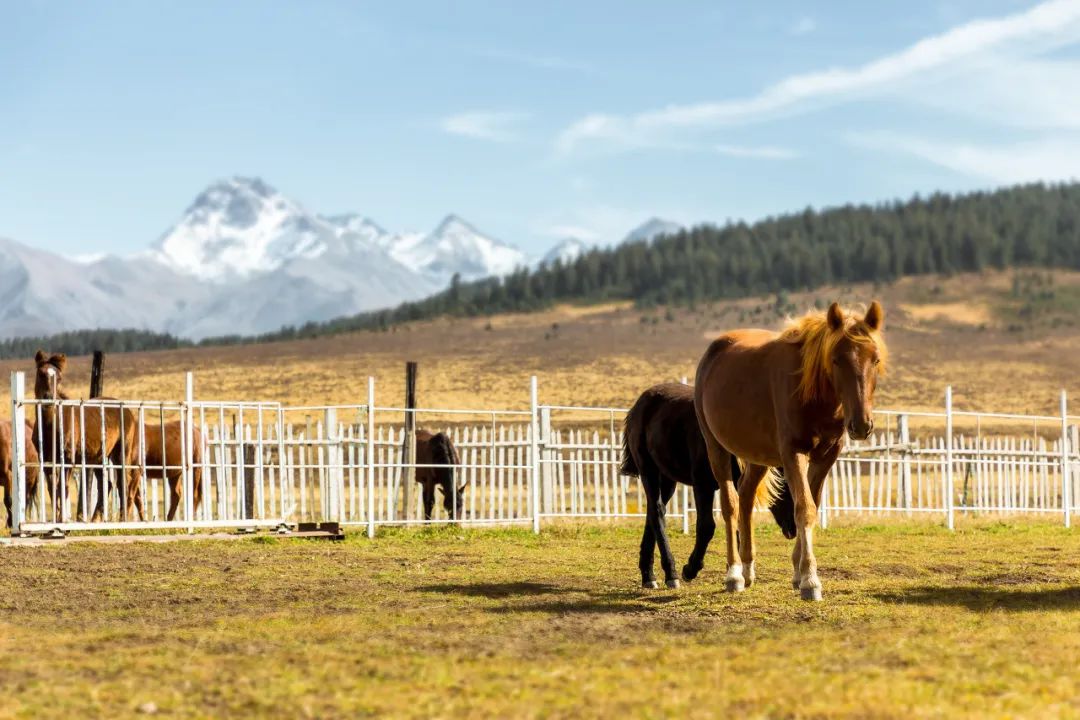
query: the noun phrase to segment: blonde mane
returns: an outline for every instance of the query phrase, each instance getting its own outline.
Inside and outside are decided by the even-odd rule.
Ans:
[[[780,341],[800,345],[801,361],[800,379],[797,392],[802,402],[809,402],[826,396],[832,388],[831,381],[832,368],[831,357],[838,342],[845,337],[856,343],[874,345],[877,349],[880,361],[879,374],[884,374],[887,362],[888,350],[881,333],[872,329],[864,322],[862,313],[845,309],[843,325],[839,330],[832,330],[829,326],[826,312],[810,312],[800,318],[790,319],[780,335]]]

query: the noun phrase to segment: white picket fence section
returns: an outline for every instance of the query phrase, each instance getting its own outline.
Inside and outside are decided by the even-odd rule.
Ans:
[[[629,518],[645,514],[640,482],[620,474],[624,409],[540,405],[534,377],[528,410],[416,409],[418,427],[449,434],[462,462],[455,470],[455,485],[465,484],[464,507],[453,517],[445,511],[439,494],[432,520],[424,520],[420,488],[406,486],[407,465],[403,408],[376,406],[374,379],[369,379],[367,404],[289,408],[273,402],[195,402],[191,375],[184,402],[90,401],[40,401],[26,397],[22,373],[12,374],[12,414],[15,428],[25,421],[39,428],[33,444],[43,448],[39,417],[51,406],[62,417],[103,417],[100,407],[132,411],[137,422],[135,461],[146,515],[124,517],[123,492],[109,492],[103,519],[88,518],[101,489],[94,482],[76,482],[95,473],[122,476],[133,468],[78,451],[28,463],[23,433],[12,433],[14,531],[18,533],[118,529],[169,529],[282,527],[323,522],[363,527],[373,536],[378,526],[452,522],[477,525],[529,524],[538,532],[542,521]],[[881,411],[875,416],[880,431],[864,442],[849,443],[826,481],[820,516],[824,527],[834,515],[938,517],[952,527],[956,514],[1057,515],[1068,525],[1080,494],[1080,437],[1062,396],[1060,416],[1010,415],[953,411],[948,390],[944,413]],[[172,421],[183,428],[181,454],[151,461],[152,435]],[[688,532],[694,505],[690,489],[681,485],[669,504],[668,515]],[[73,475],[74,488],[60,483],[61,508],[57,511],[44,482],[47,469]],[[171,522],[169,471],[178,477],[181,501]],[[73,445],[88,448],[84,418]],[[195,482],[202,488],[202,503],[196,508],[192,500]]]

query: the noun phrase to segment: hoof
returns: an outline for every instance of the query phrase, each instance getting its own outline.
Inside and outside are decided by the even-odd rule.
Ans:
[[[811,601],[822,601],[822,592],[820,587],[808,587],[800,589],[800,596],[802,600]]]
[[[756,577],[755,567],[753,562],[752,562],[744,566],[743,576],[746,588],[750,587],[754,584]]]
[[[646,580],[642,582],[642,589],[659,589],[659,584],[655,579],[653,580]]]
[[[681,573],[681,577],[683,581],[687,582],[691,582],[695,580],[698,572],[691,571],[688,565],[685,565],[682,569]]]
[[[665,584],[668,589],[678,589],[680,586],[679,580],[675,578],[665,580]]]
[[[741,575],[736,577],[731,577],[725,578],[725,590],[730,593],[741,592],[745,590],[745,581]]]

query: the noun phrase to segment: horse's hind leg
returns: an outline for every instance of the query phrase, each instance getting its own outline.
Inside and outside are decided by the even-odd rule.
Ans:
[[[657,476],[655,472],[641,472],[640,478],[646,498],[646,516],[639,555],[639,567],[642,579],[642,587],[648,589],[655,589],[659,587],[655,577],[653,565],[656,537],[651,519],[649,514],[653,505],[653,499],[659,495],[659,490],[655,485]]]
[[[658,473],[654,475],[655,481],[655,487],[659,489],[659,493],[649,498],[649,506],[647,512],[647,521],[651,524],[660,555],[661,566],[665,575],[665,585],[669,588],[676,588],[680,585],[675,572],[675,563],[666,532],[666,505],[674,493],[676,482]]]
[[[737,498],[731,472],[731,454],[717,442],[710,432],[705,431],[703,435],[706,442],[709,461],[720,495],[721,512],[725,525],[725,537],[727,552],[727,571],[725,577],[725,589],[729,592],[736,592],[744,590],[745,584],[741,559],[736,540],[736,528],[738,521],[738,513]]]
[[[739,485],[738,492],[740,509],[739,514],[739,527],[740,555],[743,562],[743,575],[746,587],[750,587],[755,579],[755,550],[753,520],[753,512],[757,491],[768,470],[766,466],[756,465],[748,465]]]
[[[646,519],[639,554],[639,567],[642,579],[642,587],[648,589],[654,589],[658,588],[658,584],[654,574],[653,563],[656,541],[652,526],[648,519]]]
[[[432,519],[435,502],[435,486],[433,482],[425,482],[423,485],[423,493],[424,519],[428,521]]]
[[[693,487],[697,514],[696,519],[695,546],[686,564],[682,570],[682,578],[686,581],[693,581],[702,570],[708,547],[715,533],[716,524],[713,512],[714,495],[716,490],[715,484],[711,475],[705,480],[695,479]]]

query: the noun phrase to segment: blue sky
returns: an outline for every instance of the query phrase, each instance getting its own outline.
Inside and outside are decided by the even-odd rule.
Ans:
[[[257,175],[317,213],[361,212],[392,230],[429,230],[448,212],[459,213],[483,230],[537,255],[568,233],[596,242],[613,241],[653,214],[686,223],[748,218],[804,208],[1080,176],[1080,0],[1008,1],[771,3],[544,2],[346,2],[185,2],[0,2],[0,235],[70,254],[94,251],[133,252],[153,243],[209,181],[232,174]]]

